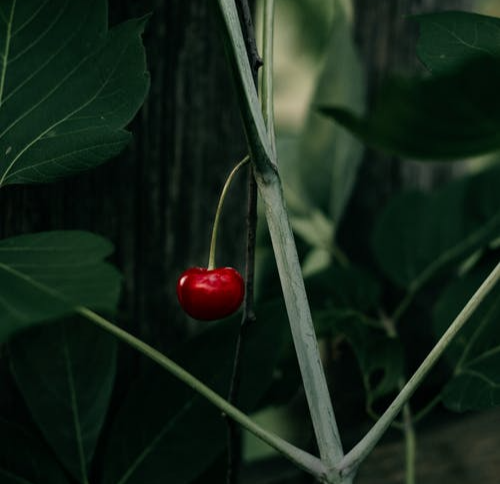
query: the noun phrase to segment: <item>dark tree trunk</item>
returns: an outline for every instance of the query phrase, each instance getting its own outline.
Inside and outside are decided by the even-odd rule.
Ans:
[[[169,349],[186,330],[186,319],[176,303],[175,286],[178,275],[190,265],[206,265],[212,224],[219,193],[226,177],[233,165],[246,154],[243,133],[215,16],[215,3],[202,0],[151,0],[147,2],[112,0],[110,4],[111,25],[152,11],[144,37],[151,78],[151,88],[146,103],[131,126],[135,139],[122,155],[90,173],[47,186],[7,187],[0,196],[0,236],[52,229],[87,229],[106,236],[117,245],[114,261],[125,276],[120,320],[127,327],[160,348]],[[245,175],[240,175],[229,196],[225,207],[219,239],[218,262],[242,268],[244,252]]]

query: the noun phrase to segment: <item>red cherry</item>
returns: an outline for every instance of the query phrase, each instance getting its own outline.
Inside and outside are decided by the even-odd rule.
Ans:
[[[196,319],[209,321],[224,318],[236,312],[243,300],[245,291],[243,277],[233,268],[229,267],[210,269],[198,267],[192,267],[182,273],[178,280],[177,287],[177,295],[181,306],[187,314]]]

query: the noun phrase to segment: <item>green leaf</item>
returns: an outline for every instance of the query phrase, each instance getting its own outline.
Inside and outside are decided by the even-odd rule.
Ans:
[[[468,410],[480,410],[500,405],[500,285],[497,284],[455,339],[451,344],[446,356],[453,369],[453,377],[442,391],[442,398],[445,405],[452,410],[462,412]],[[433,315],[435,332],[439,336],[443,333],[490,272],[494,264],[483,264],[471,271],[452,283],[443,293],[434,309]]]
[[[84,2],[65,0],[5,0],[0,8],[0,185],[24,183],[42,183],[94,167],[119,153],[130,140],[130,134],[123,129],[131,120],[143,102],[149,83],[141,37],[145,19],[131,20],[107,31],[107,2],[103,0],[91,0]]]
[[[387,82],[376,96],[373,109],[364,117],[360,117],[353,112],[340,107],[323,107],[320,111],[334,119],[352,132],[368,145],[393,154],[425,160],[447,160],[477,155],[492,152],[500,149],[500,98],[497,94],[497,87],[500,81],[500,60],[488,56],[468,61],[456,70],[427,78],[399,79],[395,78]]]
[[[333,242],[334,225],[331,220],[324,215],[323,212],[311,208],[308,212],[306,216],[291,216],[291,222],[294,232],[303,240],[312,247],[318,249],[329,249]]]
[[[162,481],[171,484],[187,484],[207,469],[223,451],[226,443],[226,424],[219,411],[183,384],[157,367],[153,367],[143,378],[134,385],[114,423],[106,454],[103,484],[157,484],[160,475]],[[217,323],[190,342],[172,358],[224,397],[228,392],[237,332],[239,328],[238,317],[221,323]],[[281,351],[287,329],[285,318],[277,317],[272,324],[258,324],[261,320],[258,312],[256,323],[248,329],[243,350],[240,405],[245,411],[255,407],[272,381],[274,368]],[[285,310],[281,305],[266,305],[262,310],[268,314],[282,314]]]
[[[327,332],[334,338],[341,336],[345,338],[351,347],[358,363],[365,389],[367,402],[369,407],[378,399],[397,390],[400,380],[404,375],[404,352],[399,339],[388,337],[385,330],[374,321],[354,311],[348,312],[329,309],[317,313],[315,321],[321,331]]]
[[[106,239],[90,233],[77,231],[54,231],[19,236],[6,239],[0,241],[0,341],[4,341],[14,333],[38,323],[56,319],[71,313],[76,304],[104,310],[114,310],[117,304],[120,288],[120,276],[114,268],[102,260],[112,252],[112,246]]]
[[[298,175],[307,196],[315,207],[322,209],[338,225],[342,214],[353,187],[358,167],[361,161],[363,150],[359,142],[340,126],[331,124],[316,112],[316,106],[322,104],[334,104],[341,105],[360,113],[364,110],[365,86],[363,69],[354,44],[352,26],[340,1],[336,1],[335,9],[336,13],[332,27],[323,70],[320,74],[312,102],[312,108],[300,140],[298,167]]]
[[[332,251],[325,248],[314,248],[309,251],[302,262],[302,270],[304,277],[307,277],[314,274],[320,272],[330,265],[332,261]]]
[[[68,482],[62,471],[58,466],[50,452],[36,439],[19,426],[4,420],[0,418],[0,481],[4,484],[67,484]]]
[[[422,62],[434,73],[441,73],[456,69],[465,61],[488,55],[494,58],[500,58],[500,19],[468,12],[452,11],[427,14],[413,17],[420,25],[420,34],[417,46],[417,53]]]
[[[79,482],[89,483],[89,468],[108,407],[115,376],[116,362],[116,340],[90,323],[82,320],[73,320],[34,328],[14,338],[9,345],[11,367],[15,380],[36,423],[61,462]]]
[[[440,271],[463,260],[474,252],[500,236],[500,193],[498,189],[500,182],[500,166],[450,183],[431,194],[416,192],[404,193],[393,198],[377,220],[372,242],[373,249],[379,264],[385,272],[395,283],[412,291],[417,290]]]
[[[331,267],[304,279],[309,296],[316,329],[319,335],[328,335],[332,337],[342,336],[350,343],[359,365],[369,405],[377,399],[395,390],[403,373],[403,353],[399,340],[387,337],[384,329],[376,319],[370,318],[367,314],[374,311],[379,307],[380,287],[376,280],[362,270],[355,267],[329,266]]]
[[[306,55],[316,57],[320,57],[323,52],[325,45],[328,41],[331,30],[331,18],[335,13],[338,6],[338,2],[324,2],[316,0],[291,0],[284,3],[277,3],[277,17],[290,19],[289,21],[298,31],[302,33],[300,40],[301,50],[304,50]],[[344,3],[350,3],[350,0],[340,0]]]
[[[354,313],[367,313],[376,308],[379,302],[380,292],[379,284],[369,274],[354,266],[343,267],[336,264],[305,278],[306,287],[313,313],[333,310],[340,316]]]
[[[360,318],[353,317],[337,322],[337,331],[344,335],[352,347],[360,368],[369,406],[378,399],[398,389],[399,383],[404,374],[404,355],[400,340],[388,337],[382,329],[376,329],[365,324]]]
[[[361,144],[344,129],[327,121],[315,111],[318,104],[335,104],[344,106],[359,113],[364,109],[365,86],[363,69],[354,44],[351,24],[344,1],[334,0],[334,17],[329,41],[326,47],[324,65],[318,79],[310,110],[303,130],[293,151],[282,149],[279,154],[284,160],[281,166],[286,186],[285,195],[299,197],[306,208],[306,214],[297,213],[292,219],[293,230],[300,230],[299,223],[304,224],[309,217],[309,212],[319,212],[331,227],[328,239],[330,243],[334,236],[334,232],[339,223],[352,190],[363,150]]]

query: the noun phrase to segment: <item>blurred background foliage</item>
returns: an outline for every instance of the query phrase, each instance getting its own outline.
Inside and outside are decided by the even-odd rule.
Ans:
[[[397,29],[401,45],[386,43],[383,47],[399,51],[399,55],[382,53],[386,65],[370,66],[363,57],[364,38],[359,25],[371,15],[361,11],[366,2],[345,1],[317,2],[278,1],[276,14],[275,67],[275,103],[280,166],[293,227],[298,243],[309,297],[342,430],[347,432],[347,446],[387,403],[398,387],[398,382],[422,360],[436,338],[429,323],[432,319],[428,306],[434,304],[439,287],[447,278],[431,273],[438,278],[406,307],[404,292],[398,289],[398,278],[418,277],[422,267],[440,257],[453,243],[445,238],[456,237],[457,242],[467,239],[465,226],[472,224],[470,203],[490,207],[488,216],[478,219],[478,225],[491,224],[491,235],[457,256],[459,262],[470,256],[479,260],[485,243],[493,244],[486,261],[498,257],[493,240],[499,235],[498,224],[499,199],[489,191],[498,186],[498,155],[492,154],[449,164],[438,162],[425,164],[408,158],[403,162],[394,157],[367,150],[350,134],[318,113],[318,106],[336,105],[360,115],[369,110],[375,96],[376,86],[392,74],[420,75],[424,70],[416,61],[416,21],[402,17],[411,14],[459,7],[494,16],[500,13],[496,2],[451,2],[447,5],[428,2],[399,5],[372,6],[372,16],[388,10],[395,16],[390,27],[381,19],[377,28]],[[301,445],[306,447],[312,436],[302,394],[291,390],[300,383],[291,376],[298,371],[290,349],[284,356],[277,374],[274,394],[282,394],[277,406],[264,409],[255,417]],[[260,228],[257,289],[259,300],[271,300],[281,296],[270,245],[263,222]],[[417,414],[432,410],[430,423],[451,417],[435,399],[449,375],[446,365],[442,363],[414,399]],[[246,457],[249,462],[273,455],[273,451],[247,434]],[[482,183],[471,178],[470,184],[479,186],[461,203],[462,182],[449,184],[449,180],[458,176],[468,183],[468,175],[488,169]],[[398,337],[390,337],[384,324],[394,316],[404,318]],[[412,196],[437,202],[424,213],[408,200]],[[449,396],[452,390],[448,384],[444,399],[455,410],[464,408]],[[439,202],[435,190],[444,184],[446,188]],[[387,202],[398,209],[399,215],[391,214]],[[441,271],[453,275],[449,266]],[[399,438],[396,431],[388,440]],[[387,40],[390,34],[379,34]],[[283,401],[283,395],[294,397]],[[414,193],[399,193],[411,189]]]

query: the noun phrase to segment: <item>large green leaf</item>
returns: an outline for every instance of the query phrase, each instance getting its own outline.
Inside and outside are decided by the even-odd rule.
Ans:
[[[117,305],[120,288],[120,276],[114,268],[102,260],[112,252],[112,246],[106,239],[90,233],[77,231],[53,231],[13,237],[0,241],[0,341],[4,341],[14,333],[38,323],[59,318],[72,312],[75,305],[89,306],[96,309],[113,310]]]
[[[312,103],[312,107],[300,140],[298,156],[297,176],[307,196],[314,206],[322,210],[337,224],[342,214],[352,189],[362,153],[362,148],[359,142],[343,128],[331,124],[316,112],[316,106],[322,104],[340,104],[359,113],[363,110],[365,85],[363,69],[354,44],[351,24],[340,1],[336,1],[334,21],[331,30],[331,36],[326,53],[325,63],[317,84]]]
[[[375,97],[373,109],[364,117],[360,117],[351,111],[337,107],[323,107],[323,112],[351,131],[368,145],[391,153],[423,160],[450,159],[477,155],[500,150],[500,98],[497,94],[497,87],[500,81],[500,60],[489,56],[468,60],[455,70],[428,78],[396,79],[389,80]]]
[[[286,188],[285,193],[292,212],[291,220],[294,231],[306,239],[312,247],[323,249],[331,247],[339,223],[352,190],[362,154],[362,145],[342,127],[333,124],[317,113],[316,109],[318,104],[339,104],[360,113],[364,109],[365,86],[363,69],[353,41],[352,23],[346,10],[350,2],[334,0],[334,15],[329,41],[326,46],[323,67],[319,75],[308,115],[303,130],[296,139],[286,139],[278,144],[280,158],[283,162],[281,167]]]
[[[393,198],[379,217],[373,235],[373,249],[379,264],[389,277],[396,283],[410,290],[416,290],[441,270],[463,259],[500,236],[500,168],[496,167],[474,176],[470,176],[450,183],[434,193],[429,194],[418,192],[404,193]]]
[[[495,150],[500,147],[500,141],[491,123],[500,123],[500,119],[491,116],[495,108],[489,105],[495,98],[495,84],[500,76],[498,64],[500,56],[500,19],[466,12],[443,12],[414,16],[420,26],[420,36],[417,46],[418,56],[434,74],[447,74],[434,79],[392,80],[380,92],[373,110],[366,118],[362,119],[343,109],[324,109],[325,113],[332,115],[335,119],[361,137],[366,143],[401,155],[420,158],[452,158],[473,155]]]
[[[72,1],[68,0],[1,0],[0,12],[0,186],[8,184],[45,182],[96,166],[120,152],[131,137],[124,129],[143,102],[149,83],[140,35],[144,27],[144,19],[129,21],[107,31],[107,0]]]
[[[38,439],[36,439],[19,426],[6,421],[0,418],[0,483],[5,484],[67,484],[68,482],[64,474],[51,454]]]
[[[418,56],[431,72],[440,73],[453,70],[465,61],[486,55],[490,55],[495,58],[500,58],[500,19],[468,12],[453,11],[427,14],[412,17],[418,21],[420,28],[420,34],[417,46]]]
[[[478,410],[500,405],[500,286],[498,283],[451,344],[447,357],[454,370],[452,379],[445,387],[442,394],[443,401],[447,407],[455,411]],[[434,326],[438,336],[444,332],[487,276],[493,267],[493,264],[484,264],[454,282],[445,290],[434,309]]]
[[[226,442],[226,425],[219,411],[184,385],[155,366],[146,376],[134,385],[114,423],[106,455],[103,484],[156,484],[162,482],[173,484],[187,484],[207,469],[222,452]],[[252,410],[273,380],[273,369],[278,359],[287,329],[284,318],[279,316],[285,311],[281,304],[277,306],[267,305],[261,310],[266,312],[265,324],[261,324],[260,311],[257,315],[257,323],[248,329],[244,346],[240,402],[244,410]],[[172,358],[178,362],[220,394],[227,395],[238,326],[237,317],[218,324],[200,334]],[[273,322],[272,314],[278,314]]]
[[[9,345],[11,368],[17,384],[34,419],[59,459],[75,478],[84,484],[89,482],[89,467],[107,410],[114,381],[116,362],[116,340],[87,321],[73,320],[34,328],[14,338]]]

